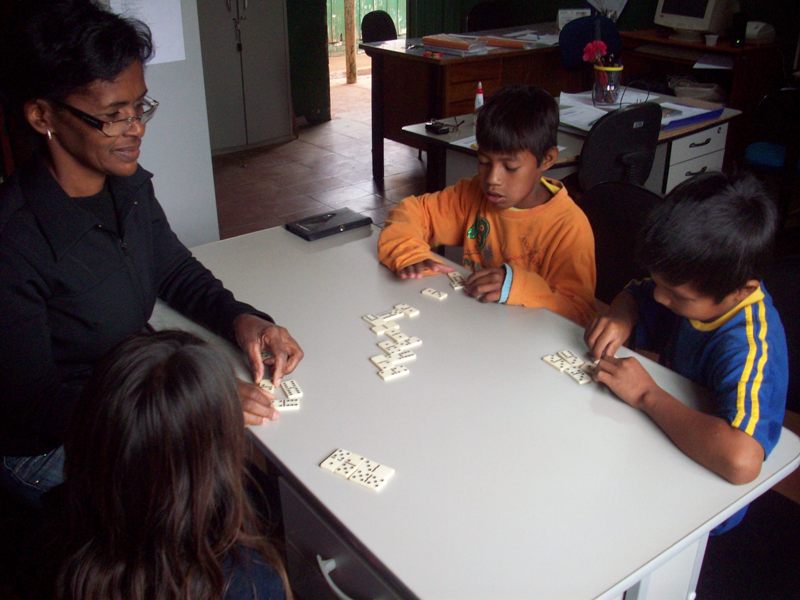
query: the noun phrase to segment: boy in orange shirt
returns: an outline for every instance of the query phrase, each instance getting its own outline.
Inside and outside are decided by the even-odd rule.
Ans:
[[[430,247],[441,245],[463,245],[463,264],[474,271],[466,280],[465,292],[481,301],[547,308],[583,325],[588,324],[594,314],[594,293],[596,277],[593,235],[589,222],[559,181],[543,177],[543,173],[554,165],[558,156],[557,142],[558,108],[556,101],[545,91],[533,86],[513,86],[493,95],[479,111],[476,124],[478,148],[478,174],[438,192],[405,198],[391,212],[378,241],[379,260],[402,278],[418,278],[452,271]]]

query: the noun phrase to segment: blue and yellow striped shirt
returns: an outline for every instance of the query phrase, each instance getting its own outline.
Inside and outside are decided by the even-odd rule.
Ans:
[[[660,355],[662,364],[709,389],[712,395],[716,415],[753,437],[763,446],[766,458],[778,441],[784,416],[788,381],[788,361],[785,334],[780,318],[763,284],[734,308],[712,322],[700,322],[676,315],[653,299],[654,281],[647,279],[640,282],[633,282],[625,288],[636,298],[639,308],[639,318],[633,340],[636,348],[654,351]]]

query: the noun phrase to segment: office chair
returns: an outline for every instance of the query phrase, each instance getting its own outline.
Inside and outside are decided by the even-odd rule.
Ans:
[[[584,192],[599,183],[610,181],[621,181],[640,185],[644,184],[650,173],[653,163],[661,125],[661,108],[657,103],[646,102],[627,106],[610,112],[598,120],[591,128],[585,140],[580,154],[577,178],[579,189]]]
[[[800,88],[783,88],[762,98],[753,114],[752,127],[755,140],[745,148],[745,164],[764,179],[772,180],[776,186],[782,221],[786,219],[792,195],[797,193],[797,185],[800,180]]]
[[[386,12],[382,10],[377,10],[366,13],[363,17],[361,23],[361,36],[364,43],[384,41],[397,39],[397,33],[395,25],[390,15]]]
[[[588,66],[583,60],[583,50],[587,43],[598,38],[605,42],[609,52],[619,57],[621,49],[621,39],[615,23],[605,16],[597,15],[575,19],[566,24],[559,34],[559,48],[562,64],[566,70],[574,70]]]
[[[592,227],[595,240],[595,257],[597,269],[597,280],[595,297],[608,305],[630,280],[647,276],[647,271],[636,261],[633,251],[639,231],[644,224],[649,212],[662,201],[661,196],[636,184],[616,181],[601,183],[588,190],[581,199],[579,205],[586,215]]]
[[[465,31],[470,32],[503,28],[526,24],[527,20],[519,2],[504,0],[488,0],[478,3],[470,9],[466,18]]]

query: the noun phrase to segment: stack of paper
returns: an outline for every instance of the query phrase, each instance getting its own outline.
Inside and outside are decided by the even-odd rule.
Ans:
[[[577,103],[573,105],[561,104],[559,114],[560,124],[583,131],[588,132],[595,123],[601,118],[607,114],[607,111],[585,104]]]
[[[672,129],[687,126],[695,123],[718,118],[722,113],[724,108],[722,105],[712,108],[703,108],[667,102],[661,103],[662,111],[662,129]]]

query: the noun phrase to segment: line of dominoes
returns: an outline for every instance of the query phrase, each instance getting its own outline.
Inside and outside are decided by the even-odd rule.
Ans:
[[[368,323],[372,332],[379,336],[384,335],[387,339],[377,343],[383,354],[371,356],[370,360],[378,369],[377,373],[384,381],[388,381],[409,375],[411,371],[404,365],[415,360],[417,354],[411,350],[422,343],[419,338],[406,335],[400,331],[400,327],[397,321],[405,317],[412,318],[418,317],[421,311],[407,304],[396,304],[391,310],[380,313],[363,315],[361,319]]]
[[[576,354],[569,350],[561,350],[554,354],[550,354],[542,357],[543,361],[557,370],[570,376],[573,380],[582,385],[592,382],[592,376],[596,370],[597,362],[587,362],[583,360]]]
[[[337,449],[318,465],[324,469],[355,483],[378,492],[384,488],[395,472],[393,468],[386,466],[344,449]]]

